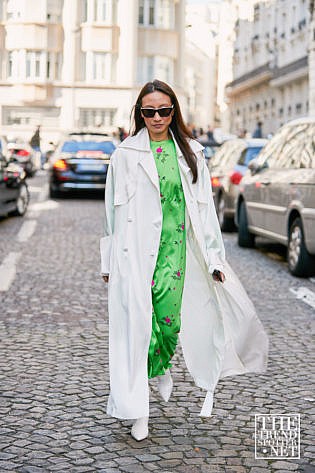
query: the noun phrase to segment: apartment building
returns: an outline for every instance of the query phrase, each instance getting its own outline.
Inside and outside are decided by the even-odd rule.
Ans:
[[[310,36],[309,49],[309,111],[310,115],[315,115],[315,0],[310,0],[310,12],[311,18],[309,36]]]
[[[227,91],[231,116],[231,131],[235,133],[242,129],[252,133],[258,121],[263,122],[263,131],[265,135],[276,132],[277,128],[287,121],[309,113],[309,39],[310,17],[309,0],[261,0],[250,5],[251,11],[251,17],[246,20],[238,19],[236,23],[233,62],[233,80],[228,86]]]
[[[131,108],[142,84],[154,78],[164,80],[174,86],[180,98],[185,105],[183,52],[185,29],[185,0],[0,0],[0,119],[1,133],[29,137],[37,124],[43,125],[43,134],[49,139],[57,138],[61,130],[94,127],[110,131],[119,126],[128,127]]]

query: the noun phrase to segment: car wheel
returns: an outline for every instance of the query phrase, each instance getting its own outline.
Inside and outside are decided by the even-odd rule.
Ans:
[[[225,215],[225,202],[224,195],[220,194],[218,201],[218,218],[221,230],[226,232],[230,232],[234,230],[235,230],[234,219],[230,218]]]
[[[301,218],[296,218],[292,224],[289,231],[288,251],[287,257],[289,269],[290,273],[295,276],[302,277],[306,277],[314,275],[315,258],[309,254],[307,250],[305,245],[303,228]]]
[[[245,204],[244,202],[241,202],[239,210],[238,227],[238,242],[239,246],[244,247],[250,248],[254,247],[255,243],[255,235],[249,232],[248,225],[247,214]]]
[[[29,200],[29,192],[26,183],[22,183],[20,187],[20,191],[16,204],[16,209],[12,212],[9,214],[16,216],[23,216],[26,212],[28,206]]]

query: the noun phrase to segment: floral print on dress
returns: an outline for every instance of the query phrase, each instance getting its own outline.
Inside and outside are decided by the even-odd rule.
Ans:
[[[172,277],[173,279],[177,280],[181,280],[181,279],[183,275],[183,270],[181,269],[177,269],[179,270],[174,271]]]

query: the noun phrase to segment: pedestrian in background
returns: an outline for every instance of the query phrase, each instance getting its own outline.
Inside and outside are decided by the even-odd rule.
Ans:
[[[262,122],[260,121],[258,121],[255,129],[253,133],[253,138],[261,138],[263,137],[262,128]]]
[[[237,278],[225,260],[225,251],[212,197],[211,183],[200,143],[194,140],[184,123],[177,98],[173,90],[165,83],[157,80],[143,85],[134,108],[132,133],[113,153],[108,171],[105,196],[105,235],[101,240],[101,271],[105,282],[108,282],[110,390],[107,409],[109,415],[123,419],[135,419],[130,433],[138,441],[148,436],[149,403],[149,379],[157,377],[159,391],[164,401],[168,401],[173,385],[170,369],[179,337],[187,367],[197,386],[208,391],[200,415],[211,416],[214,389],[220,377],[253,371],[265,371],[267,361],[267,337],[251,303]]]
[[[37,169],[43,167],[42,155],[41,150],[40,144],[41,140],[40,133],[40,125],[38,125],[35,131],[30,140],[30,145],[35,152],[35,156],[36,166]]]

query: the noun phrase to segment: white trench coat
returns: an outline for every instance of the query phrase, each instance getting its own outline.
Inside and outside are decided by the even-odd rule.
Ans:
[[[162,212],[160,200],[159,179],[153,155],[150,149],[148,130],[144,128],[136,136],[128,137],[113,153],[107,176],[105,196],[105,235],[100,241],[101,257],[101,273],[110,275],[108,290],[110,393],[107,406],[107,414],[122,419],[133,419],[149,415],[149,388],[147,370],[147,359],[151,333],[152,306],[151,283],[158,254],[162,222]],[[186,204],[186,271],[182,302],[180,340],[186,365],[197,386],[208,391],[200,413],[201,417],[211,415],[214,390],[219,378],[244,373],[265,371],[267,364],[268,339],[253,306],[240,282],[226,261],[222,238],[213,202],[210,178],[202,151],[203,147],[192,139],[189,144],[197,157],[198,169],[198,181],[192,185],[192,173],[175,141],[179,167]],[[211,275],[214,269],[222,270],[226,276],[224,284],[214,282]]]

